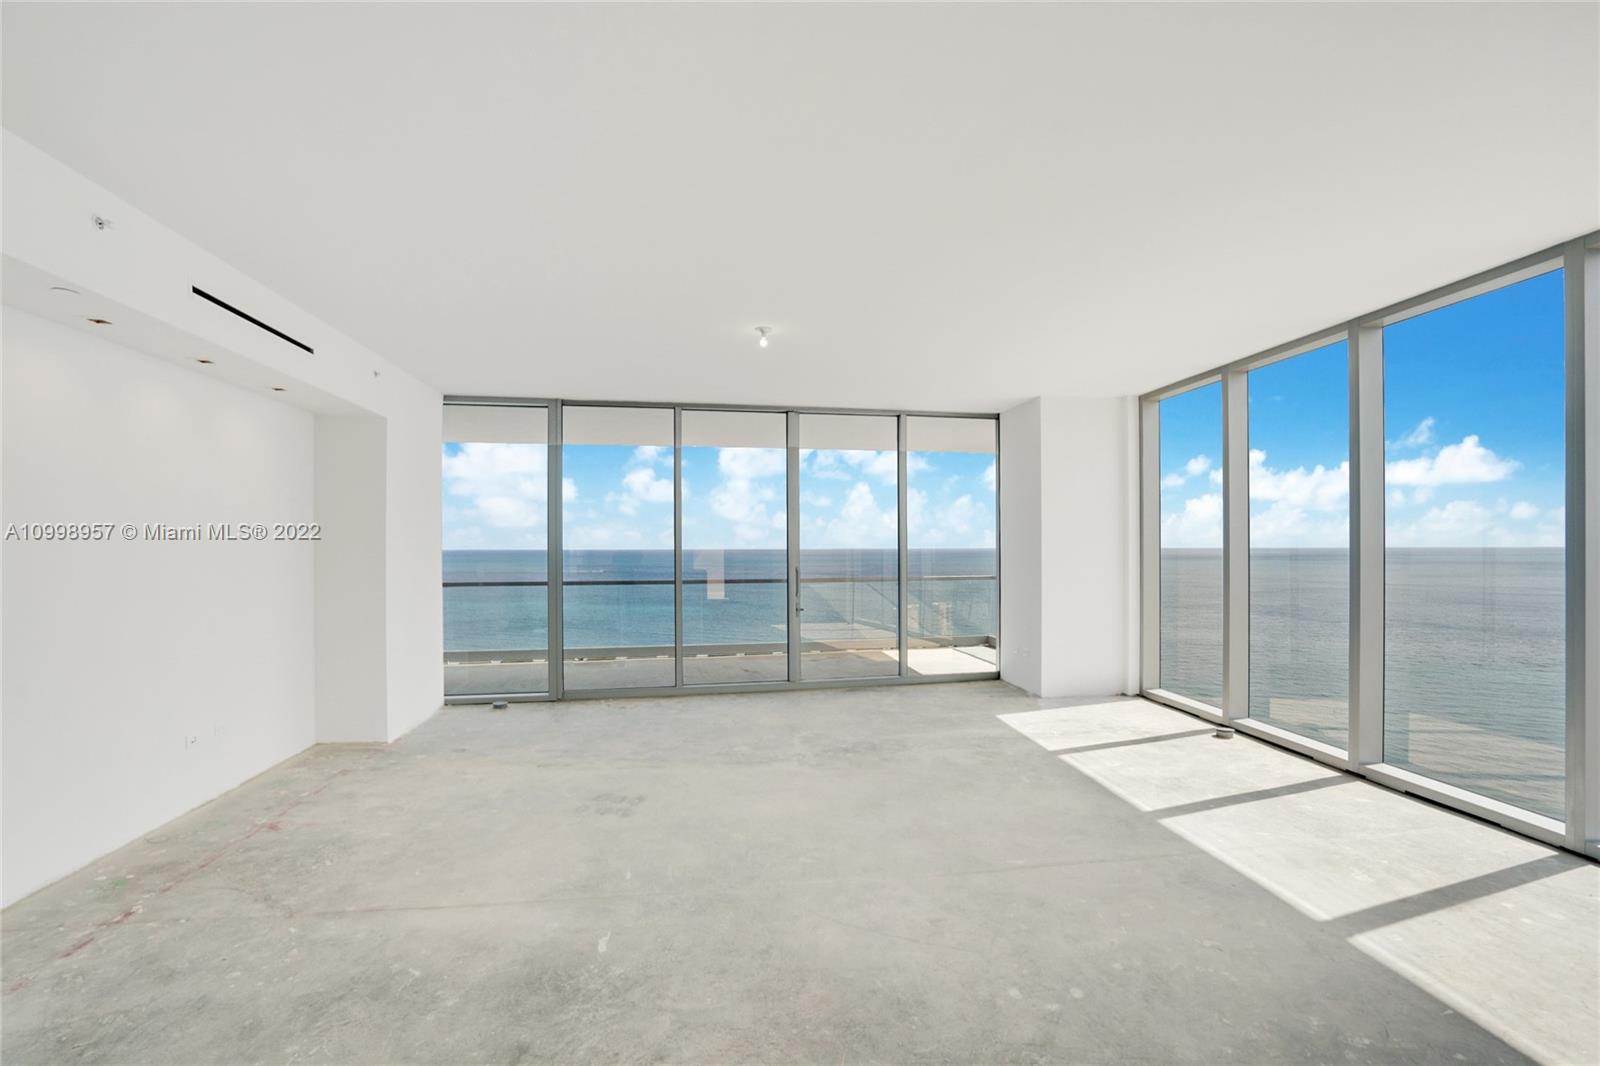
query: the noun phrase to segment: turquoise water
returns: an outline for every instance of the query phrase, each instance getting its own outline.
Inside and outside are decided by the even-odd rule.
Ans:
[[[565,553],[563,603],[564,640],[567,648],[656,647],[674,644],[673,552],[669,551],[577,551]],[[542,650],[548,645],[547,587],[547,568],[545,551],[448,551],[444,553],[444,623],[446,652]],[[780,550],[684,550],[684,640],[691,645],[784,643],[787,629],[786,553]],[[865,639],[895,633],[898,577],[895,551],[815,551],[801,553],[802,600],[807,630],[847,639]],[[911,550],[908,557],[908,637],[937,640],[994,636],[998,627],[994,552],[990,549]]]

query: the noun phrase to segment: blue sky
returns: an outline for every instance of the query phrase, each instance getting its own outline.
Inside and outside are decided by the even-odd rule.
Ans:
[[[563,453],[564,543],[571,549],[671,548],[673,540],[671,448],[586,445],[569,447]],[[544,548],[547,474],[544,445],[449,443],[443,447],[444,546],[446,550]],[[684,452],[684,547],[783,548],[786,542],[784,449],[689,447]],[[897,537],[895,452],[805,449],[801,453],[801,535],[804,548],[894,548]],[[994,458],[986,454],[921,452],[907,455],[909,532],[912,547],[989,547],[995,538]]]
[[[1386,541],[1391,546],[1545,546],[1562,544],[1564,513],[1564,381],[1562,273],[1557,270],[1394,325],[1385,330]],[[1249,373],[1251,544],[1260,547],[1337,547],[1347,545],[1348,511],[1347,349],[1342,342]],[[1161,402],[1162,543],[1170,548],[1221,546],[1221,386],[1216,383]]]

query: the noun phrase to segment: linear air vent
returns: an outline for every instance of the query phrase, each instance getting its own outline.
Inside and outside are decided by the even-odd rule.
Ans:
[[[192,293],[293,345],[309,354],[314,354],[314,348],[279,330],[207,292],[195,286],[191,286]]]

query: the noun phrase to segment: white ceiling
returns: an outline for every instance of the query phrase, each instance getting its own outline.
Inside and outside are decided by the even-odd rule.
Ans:
[[[1248,6],[770,5],[91,5],[3,4],[4,125],[448,393],[997,410],[1034,394],[1141,392],[1600,226],[1600,7],[1593,5]],[[776,327],[770,349],[755,346],[757,324]]]

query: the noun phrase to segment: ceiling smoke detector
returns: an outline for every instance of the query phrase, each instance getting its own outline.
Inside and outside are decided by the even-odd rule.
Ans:
[[[754,331],[758,334],[759,339],[758,343],[761,348],[767,348],[769,344],[769,335],[772,331],[771,326],[757,326]]]

